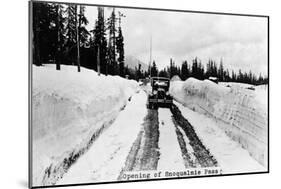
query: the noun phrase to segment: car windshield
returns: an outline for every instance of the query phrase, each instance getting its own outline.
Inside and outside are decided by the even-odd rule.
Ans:
[[[157,84],[159,86],[167,86],[168,84],[168,82],[166,81],[156,81],[155,84]]]

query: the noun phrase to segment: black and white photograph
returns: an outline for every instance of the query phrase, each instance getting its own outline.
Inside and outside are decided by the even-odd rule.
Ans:
[[[244,174],[269,173],[269,45],[269,17],[261,15],[235,14],[146,8],[34,1],[29,1],[30,96],[29,155],[29,183],[31,187],[70,186],[82,184],[94,184],[202,177]]]

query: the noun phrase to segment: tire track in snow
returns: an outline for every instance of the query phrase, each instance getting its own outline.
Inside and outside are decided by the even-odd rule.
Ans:
[[[126,160],[125,165],[120,174],[118,178],[119,181],[124,171],[129,171],[152,170],[156,170],[157,168],[158,161],[159,157],[159,148],[158,146],[159,134],[158,111],[149,109],[148,108],[146,117],[144,119],[143,126],[131,148]]]
[[[73,150],[68,156],[63,158],[59,163],[50,165],[44,170],[44,174],[42,182],[42,186],[55,185],[57,181],[61,179],[67,172],[74,163],[90,149],[92,145],[107,128],[110,127],[115,120],[118,115],[117,113],[116,117],[113,118],[103,123],[101,127],[95,131],[86,145],[86,146],[78,150]],[[123,111],[126,105],[124,105],[124,106],[120,108],[120,112]]]
[[[147,114],[144,120],[143,126],[132,146],[128,155],[127,156],[125,164],[118,178],[120,181],[124,172],[133,171],[158,170],[184,170],[185,168],[206,167],[212,167],[217,166],[217,162],[215,159],[205,147],[202,143],[189,123],[181,114],[178,108],[174,104],[171,109],[161,108],[154,110],[148,109]]]
[[[203,144],[198,137],[191,124],[182,116],[181,112],[176,105],[173,104],[171,108],[170,109],[173,115],[173,118],[175,126],[180,128],[181,129],[180,133],[186,135],[188,143],[192,148],[193,152],[192,154],[196,157],[197,161],[195,161],[195,164],[197,164],[197,167],[199,163],[201,167],[213,167],[218,165],[217,161],[209,151]],[[181,142],[182,139],[179,140],[182,149],[187,147],[186,145],[185,147],[183,142]],[[189,155],[184,151],[182,151],[184,155],[184,157]],[[187,142],[185,142],[185,146],[186,144]],[[181,132],[183,131],[184,133]]]
[[[126,108],[120,112],[118,116],[109,128],[100,135],[98,139],[94,142],[89,150],[82,156],[79,159],[68,171],[56,184],[60,185],[60,184],[83,183],[96,182],[115,181],[119,174],[126,160],[127,154],[129,153],[131,145],[134,141],[138,134],[141,127],[143,117],[145,116],[146,107],[145,104],[146,100],[146,96],[144,92],[140,92],[132,97],[131,102],[127,104]]]
[[[200,163],[199,165],[198,161],[194,155],[194,152],[192,148],[189,144],[189,141],[183,130],[179,127],[175,126],[176,128],[176,132],[178,140],[181,149],[183,160],[184,158],[184,164],[186,168],[191,168],[200,167]],[[175,122],[174,118],[173,121],[174,122]]]
[[[158,118],[159,114],[158,114],[157,110],[148,110],[148,115],[145,119],[144,128],[144,139],[145,137],[144,144],[143,153],[140,159],[141,167],[140,165],[140,170],[156,170],[159,157],[159,148],[158,144],[159,138],[159,125]]]

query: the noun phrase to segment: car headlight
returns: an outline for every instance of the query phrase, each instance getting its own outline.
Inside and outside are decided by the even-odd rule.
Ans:
[[[156,95],[157,93],[157,91],[153,91],[153,95]]]
[[[167,90],[166,95],[170,95],[168,91]]]

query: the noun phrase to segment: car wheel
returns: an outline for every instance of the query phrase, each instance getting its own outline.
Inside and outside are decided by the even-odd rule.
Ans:
[[[152,109],[152,103],[148,103],[148,109]]]

